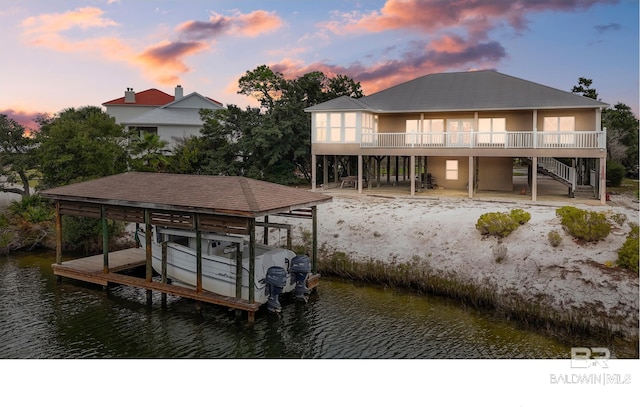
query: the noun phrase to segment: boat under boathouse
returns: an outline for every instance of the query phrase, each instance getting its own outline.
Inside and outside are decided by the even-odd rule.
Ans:
[[[320,277],[317,271],[317,205],[331,201],[331,197],[318,193],[238,176],[210,176],[158,173],[144,173],[130,172],[41,191],[41,196],[54,200],[56,208],[56,261],[52,266],[55,275],[103,285],[122,284],[146,289],[149,304],[154,290],[162,293],[164,300],[168,294],[215,304],[241,311],[247,311],[249,323],[255,321],[255,313],[263,303],[256,301],[256,228],[264,228],[263,244],[268,246],[268,232],[270,228],[287,230],[287,246],[291,250],[291,224],[269,222],[269,216],[305,218],[311,220],[312,236],[312,247],[306,284],[309,290],[318,286]],[[235,295],[222,295],[203,289],[203,265],[202,240],[209,236],[217,236],[227,240],[227,244],[235,248]],[[103,228],[103,254],[62,262],[62,216],[88,217],[101,219]],[[167,277],[167,241],[151,234],[154,227],[158,230],[174,230],[177,234],[192,235],[196,240],[195,282],[194,286],[173,284]],[[144,224],[144,248],[134,248],[109,252],[107,220],[122,221],[139,225]],[[152,240],[162,240],[161,280],[153,279]],[[145,277],[136,277],[120,272],[145,265]],[[243,279],[243,247],[248,236],[248,271]],[[243,286],[248,290],[248,295],[243,295]]]

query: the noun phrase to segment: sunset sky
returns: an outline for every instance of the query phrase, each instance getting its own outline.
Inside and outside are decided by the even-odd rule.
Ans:
[[[52,114],[69,107],[96,106],[122,96],[128,86],[139,92],[153,87],[173,95],[174,86],[181,84],[187,94],[195,91],[225,104],[258,105],[252,100],[237,94],[237,78],[263,64],[292,78],[316,69],[329,75],[342,74],[360,82],[366,96],[392,85],[430,73],[490,69],[568,91],[583,77],[592,79],[601,100],[609,104],[626,103],[638,114],[639,95],[638,34],[638,0],[392,0],[278,0],[154,0],[0,0],[0,40],[3,52],[0,68],[0,112],[32,128],[34,116],[44,113]]]

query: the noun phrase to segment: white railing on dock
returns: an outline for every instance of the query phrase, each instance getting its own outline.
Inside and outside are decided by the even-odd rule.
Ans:
[[[560,149],[566,148],[589,149],[606,149],[606,129],[602,131],[547,132],[522,131],[500,132],[456,132],[422,133],[389,132],[385,133],[362,133],[361,148],[493,148],[503,148],[507,149],[522,148],[537,148]]]

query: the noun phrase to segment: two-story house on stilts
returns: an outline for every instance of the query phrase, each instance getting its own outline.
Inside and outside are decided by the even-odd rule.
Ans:
[[[537,173],[545,173],[567,186],[568,196],[572,197],[577,185],[592,186],[595,198],[605,203],[606,173],[606,129],[601,129],[601,111],[609,104],[490,70],[480,71],[430,74],[358,99],[343,96],[305,109],[311,114],[312,189],[330,180],[329,167],[334,168],[333,181],[338,182],[348,174],[360,193],[368,178],[386,178],[387,182],[396,183],[400,174],[411,182],[410,192],[413,196],[418,188],[436,182],[440,188],[466,191],[471,199],[479,191],[512,191],[514,159],[529,166],[529,191],[532,201],[537,200]],[[363,162],[378,163],[365,168]]]

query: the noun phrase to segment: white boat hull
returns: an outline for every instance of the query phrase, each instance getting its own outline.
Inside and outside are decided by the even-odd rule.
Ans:
[[[236,256],[235,247],[227,242],[209,238],[212,234],[205,234],[202,240],[202,286],[203,290],[230,297],[236,297]],[[167,245],[167,276],[174,284],[192,287],[196,288],[196,273],[197,265],[195,241],[195,236],[186,236],[189,232],[179,231],[173,231],[181,234],[180,241],[171,241],[172,231],[160,229],[162,235],[170,236]],[[290,260],[297,255],[292,251],[285,249],[256,244],[256,250],[254,280],[254,302],[262,304],[267,303],[268,295],[265,279],[267,271],[271,266],[278,266],[283,268],[287,274],[286,284],[282,291],[284,293],[292,292],[295,288],[295,282],[289,270]],[[242,265],[242,282],[241,299],[249,300],[249,248],[244,246]],[[162,245],[158,243],[158,239],[152,236],[152,268],[161,275],[162,265]],[[141,242],[141,250],[145,250],[145,233],[138,231],[138,236]],[[226,238],[218,234],[217,238]],[[188,241],[188,246],[184,244]]]

